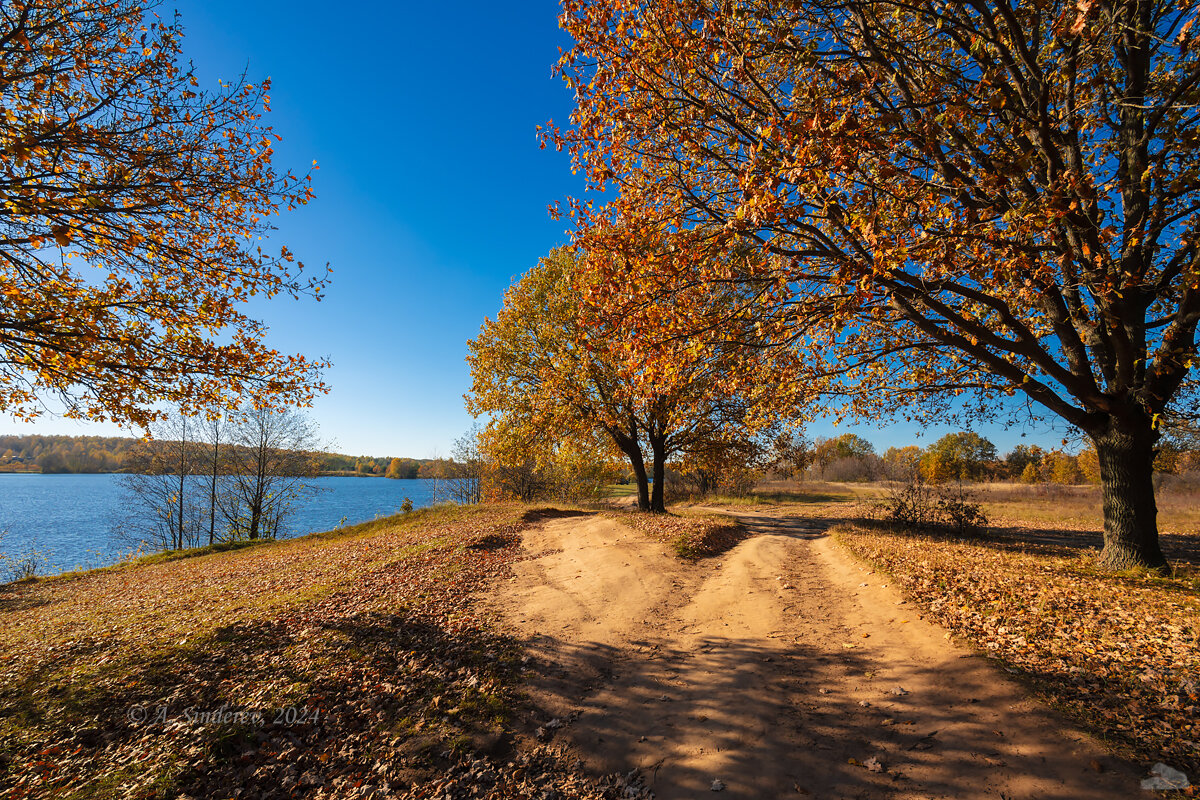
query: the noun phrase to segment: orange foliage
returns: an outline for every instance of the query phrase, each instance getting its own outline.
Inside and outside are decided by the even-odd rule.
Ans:
[[[779,371],[778,384],[832,397],[834,411],[875,417],[914,404],[939,422],[960,408],[987,417],[1016,395],[1036,412],[1059,417],[1091,436],[1104,464],[1122,464],[1107,483],[1129,502],[1114,505],[1105,562],[1163,565],[1153,528],[1151,464],[1160,421],[1194,400],[1200,294],[1200,214],[1200,124],[1189,99],[1200,58],[1186,32],[1191,6],[1164,6],[1157,17],[1128,2],[1085,16],[1071,0],[1018,0],[994,16],[973,5],[851,0],[661,0],[564,0],[561,24],[576,41],[558,66],[578,100],[568,128],[548,127],[543,142],[568,150],[594,189],[620,189],[610,204],[572,203],[580,243],[592,257],[594,303],[612,315],[680,335],[713,331],[713,306],[689,301],[706,287],[739,287],[736,308],[720,308],[716,316],[753,322],[754,346],[804,347],[806,357]]]
[[[27,419],[38,415],[45,395],[61,398],[69,416],[147,424],[158,415],[153,406],[166,400],[190,412],[235,406],[243,398],[263,406],[306,402],[325,389],[319,373],[327,363],[279,353],[265,345],[266,328],[239,309],[253,297],[321,295],[327,276],[304,277],[303,267],[286,247],[268,253],[259,246],[278,210],[305,204],[312,196],[308,176],[276,172],[271,161],[278,135],[259,121],[269,102],[269,82],[222,84],[217,92],[202,91],[191,69],[180,65],[181,28],[178,20],[165,21],[129,0],[28,0],[6,4],[0,19],[0,68],[3,74],[3,122],[0,126],[0,172],[4,176],[0,239],[0,409]]]

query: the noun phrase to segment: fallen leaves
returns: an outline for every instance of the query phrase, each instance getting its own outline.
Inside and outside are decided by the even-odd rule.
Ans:
[[[640,797],[637,779],[583,779],[572,761],[543,746],[496,761],[514,735],[508,722],[518,710],[521,660],[517,643],[492,631],[471,598],[518,557],[522,506],[422,511],[329,534],[243,550],[11,587],[0,598],[0,744],[0,798],[59,797],[98,787],[120,787],[122,796],[261,797],[486,797],[539,796],[551,789],[563,798]],[[206,723],[221,708],[243,716],[221,715],[222,724]]]
[[[910,598],[924,606],[932,620],[996,659],[1004,668],[1031,684],[1038,694],[1108,741],[1123,745],[1128,753],[1148,762],[1163,761],[1195,774],[1200,768],[1200,733],[1196,675],[1200,673],[1200,591],[1192,579],[1103,573],[1093,568],[1089,554],[1062,542],[1075,534],[1063,531],[1052,545],[1006,538],[968,542],[854,526],[835,528],[836,538],[863,559],[889,572]]]
[[[726,552],[747,537],[743,526],[733,518],[718,514],[679,516],[672,514],[656,514],[619,510],[604,511],[604,514],[656,540],[668,545],[678,557],[691,560],[710,557]]]

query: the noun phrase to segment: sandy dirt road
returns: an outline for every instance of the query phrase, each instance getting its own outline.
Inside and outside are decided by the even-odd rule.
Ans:
[[[568,743],[593,771],[612,772],[640,768],[658,798],[957,798],[1024,799],[1125,798],[1141,794],[1134,771],[1035,702],[991,665],[948,641],[943,630],[920,620],[916,609],[824,535],[820,521],[744,514],[753,535],[723,556],[690,565],[668,556],[662,546],[606,517],[590,515],[551,519],[525,533],[530,558],[516,565],[516,575],[491,596],[497,613],[528,644],[533,692],[558,740]]]

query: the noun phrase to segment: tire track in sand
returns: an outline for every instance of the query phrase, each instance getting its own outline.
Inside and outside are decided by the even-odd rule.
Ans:
[[[555,519],[524,532],[529,557],[490,599],[500,616],[525,642],[531,656],[530,689],[547,717],[569,722],[557,733],[598,773],[641,769],[660,800],[708,796],[716,779],[724,785],[724,798],[1040,798],[1124,798],[1138,792],[1135,772],[1038,704],[986,662],[946,641],[942,630],[924,622],[883,579],[855,563],[824,534],[821,521],[739,513],[753,535],[725,555],[689,565],[671,557],[657,544],[611,519],[595,515]]]

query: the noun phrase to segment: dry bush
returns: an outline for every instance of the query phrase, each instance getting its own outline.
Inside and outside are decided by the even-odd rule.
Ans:
[[[873,504],[870,515],[877,520],[904,528],[947,533],[963,538],[978,536],[986,531],[988,520],[980,505],[961,483],[932,484],[925,482],[917,472],[908,480],[892,488]]]

